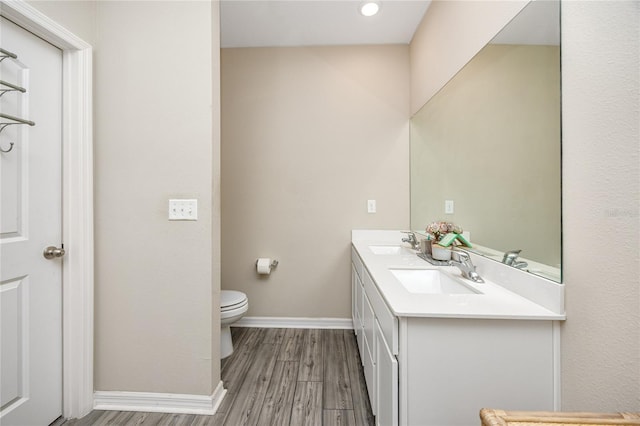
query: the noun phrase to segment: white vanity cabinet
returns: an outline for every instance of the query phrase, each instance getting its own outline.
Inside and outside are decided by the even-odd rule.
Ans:
[[[371,274],[357,251],[352,249],[352,264],[353,321],[371,405],[378,426],[412,425],[429,426],[457,426],[478,425],[480,408],[498,408],[507,410],[550,411],[557,409],[559,358],[557,321],[542,319],[464,317],[464,311],[459,316],[443,317],[424,312],[418,312],[412,315],[394,315],[373,278],[377,273],[374,265]],[[467,299],[461,297],[457,299],[463,306]]]
[[[554,368],[558,367],[554,358],[553,321],[541,320],[489,319],[465,318],[420,318],[404,317],[400,324],[401,339],[403,343],[398,359],[401,366],[400,389],[401,396],[400,417],[403,425],[440,426],[458,426],[477,425],[480,408],[499,407],[506,410],[523,411],[554,411]]]
[[[365,279],[370,280],[369,275],[357,254],[353,251],[352,256],[352,268],[353,324],[357,339],[357,343],[364,372],[365,380],[373,413],[375,415],[377,411],[376,402],[376,377],[375,370],[376,366],[375,357],[375,336],[374,331],[375,317],[372,305],[365,291],[364,284]]]
[[[353,250],[352,255],[352,286],[354,327],[364,372],[365,380],[373,413],[376,418],[376,424],[380,426],[398,425],[398,363],[396,358],[397,352],[398,331],[397,320],[392,314],[377,290],[371,277],[357,254]]]

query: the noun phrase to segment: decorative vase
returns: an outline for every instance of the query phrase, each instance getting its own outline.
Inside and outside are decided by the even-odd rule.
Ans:
[[[444,247],[436,243],[432,243],[432,255],[433,259],[438,260],[447,261],[451,259],[451,251],[452,253],[451,247]]]
[[[420,239],[420,244],[421,248],[420,249],[423,254],[427,254],[431,256],[432,254],[432,241],[427,239],[422,239],[421,241]]]

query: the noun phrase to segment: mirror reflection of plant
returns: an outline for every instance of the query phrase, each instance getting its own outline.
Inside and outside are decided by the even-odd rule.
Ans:
[[[436,221],[428,225],[426,229],[427,234],[435,241],[440,241],[443,237],[449,233],[461,234],[463,231],[462,227],[450,222],[440,221]]]

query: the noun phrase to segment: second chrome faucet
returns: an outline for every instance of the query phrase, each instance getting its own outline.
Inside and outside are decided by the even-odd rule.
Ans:
[[[453,266],[456,266],[460,270],[463,277],[477,283],[483,283],[484,281],[476,271],[476,267],[472,263],[470,255],[466,252],[458,250],[452,250],[452,259],[449,263]]]
[[[403,233],[407,234],[407,237],[401,239],[403,240],[400,241],[405,242],[411,244],[412,249],[417,250],[419,250],[420,246],[420,244],[416,237],[415,233],[411,231],[400,231]]]

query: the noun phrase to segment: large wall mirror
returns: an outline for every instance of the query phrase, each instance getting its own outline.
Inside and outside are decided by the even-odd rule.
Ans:
[[[411,118],[411,227],[419,233],[431,222],[438,220],[453,222],[469,232],[474,251],[502,262],[505,251],[521,250],[517,265],[521,269],[561,283],[561,170],[560,23],[559,2],[538,0],[530,3],[488,44]],[[453,200],[453,214],[445,214],[445,200]]]

